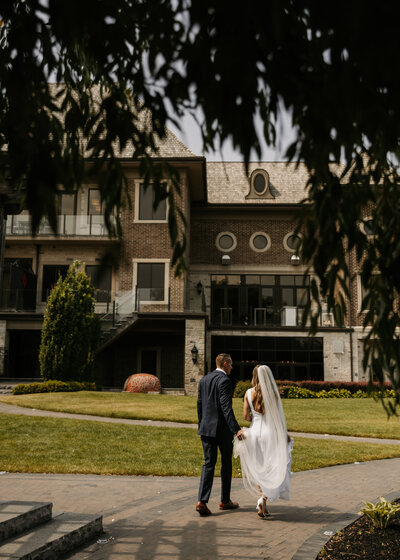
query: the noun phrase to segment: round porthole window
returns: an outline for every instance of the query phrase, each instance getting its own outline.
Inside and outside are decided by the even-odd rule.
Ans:
[[[265,191],[267,184],[265,176],[261,173],[257,173],[254,177],[254,189],[256,193],[260,195]]]
[[[216,241],[216,245],[219,250],[225,252],[229,252],[235,249],[237,244],[236,238],[232,233],[228,232],[222,232],[217,236]]]
[[[256,232],[251,236],[250,241],[250,246],[253,251],[259,252],[263,252],[270,248],[271,243],[269,237],[266,233],[262,232]]]
[[[290,251],[295,252],[299,246],[301,239],[300,235],[292,233],[290,233],[285,236],[284,241],[284,245],[286,249]]]

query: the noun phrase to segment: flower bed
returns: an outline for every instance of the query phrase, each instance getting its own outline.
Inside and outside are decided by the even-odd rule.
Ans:
[[[319,553],[316,560],[351,560],[355,559],[370,560],[398,560],[400,547],[400,515],[397,515],[395,519],[384,529],[380,529],[376,528],[367,516],[363,515],[351,524],[335,534],[326,544]]]

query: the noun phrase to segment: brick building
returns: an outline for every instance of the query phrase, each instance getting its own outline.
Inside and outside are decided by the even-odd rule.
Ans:
[[[152,188],[143,189],[138,166],[127,153],[122,154],[132,204],[121,211],[122,240],[108,236],[103,217],[99,192],[95,184],[89,184],[73,195],[59,192],[59,236],[55,236],[44,221],[35,239],[30,234],[30,216],[26,213],[8,217],[0,314],[0,378],[33,378],[39,376],[38,351],[43,314],[48,294],[59,274],[63,275],[74,260],[82,261],[98,290],[96,309],[102,320],[103,337],[96,361],[96,379],[105,386],[121,387],[128,374],[146,372],[159,375],[163,390],[194,394],[200,377],[213,366],[215,355],[223,350],[232,354],[236,379],[249,379],[255,363],[267,363],[279,379],[361,380],[364,376],[361,365],[362,333],[358,314],[361,294],[357,281],[351,287],[351,308],[345,329],[335,326],[331,315],[322,312],[319,331],[312,338],[300,325],[301,308],[309,296],[309,277],[304,278],[305,268],[295,253],[298,239],[294,232],[294,218],[303,197],[308,176],[304,167],[279,163],[251,163],[247,175],[239,162],[209,163],[189,151],[170,131],[161,143],[156,157],[168,161],[179,173],[182,196],[175,198],[187,221],[186,273],[177,279],[171,266],[172,252],[168,235],[167,204],[164,200],[154,212]],[[113,264],[103,265],[105,253]]]

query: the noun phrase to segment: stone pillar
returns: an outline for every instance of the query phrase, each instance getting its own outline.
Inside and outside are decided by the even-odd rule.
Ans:
[[[324,381],[351,381],[351,367],[350,362],[351,358],[350,347],[350,338],[349,333],[344,331],[340,332],[332,332],[326,331],[323,333],[324,341]]]
[[[5,361],[6,339],[6,321],[0,321],[0,377],[5,375]]]
[[[197,386],[200,379],[204,376],[205,350],[205,318],[197,318],[195,319],[187,319],[185,323],[185,363],[184,382],[185,394],[192,396],[197,395]],[[195,344],[198,351],[198,357],[196,365],[193,363],[191,350]]]

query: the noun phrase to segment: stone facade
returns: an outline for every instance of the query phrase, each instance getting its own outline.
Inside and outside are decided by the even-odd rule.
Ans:
[[[0,321],[0,376],[4,375],[4,368],[5,356],[6,346],[7,326],[6,321]]]
[[[206,350],[205,345],[205,318],[201,319],[186,319],[185,324],[185,363],[184,380],[185,394],[194,396],[193,395],[197,394],[197,384],[206,372],[204,367]],[[192,354],[192,350],[195,345],[198,351],[197,363],[193,363]]]

